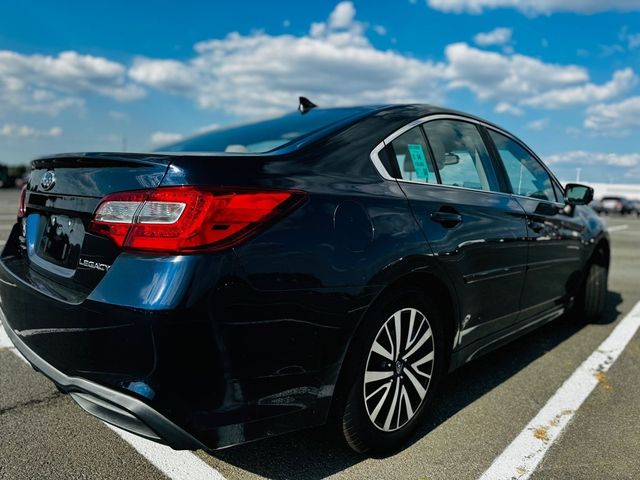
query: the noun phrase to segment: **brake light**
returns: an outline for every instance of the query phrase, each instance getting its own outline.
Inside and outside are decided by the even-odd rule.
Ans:
[[[155,189],[116,193],[105,197],[97,209],[89,227],[89,231],[111,238],[116,244],[127,250],[170,253],[192,253],[229,248],[238,244],[296,208],[307,195],[302,191],[282,191],[195,187],[184,187],[162,187]]]
[[[27,189],[26,185],[24,185],[21,190],[19,198],[17,216],[18,219],[24,218],[26,215],[26,195]]]

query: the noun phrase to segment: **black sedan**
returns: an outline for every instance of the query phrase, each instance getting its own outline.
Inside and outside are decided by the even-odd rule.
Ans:
[[[610,254],[608,233],[588,205],[594,192],[576,183],[563,187],[536,155],[516,137],[491,123],[463,113],[422,105],[384,106],[322,109],[303,99],[299,112],[257,123],[209,132],[170,146],[160,154],[74,153],[35,159],[28,185],[23,190],[17,219],[0,257],[0,303],[7,333],[26,359],[91,414],[132,432],[179,449],[215,449],[329,422],[337,425],[351,447],[359,452],[396,446],[420,423],[444,374],[572,310],[582,319],[595,320],[603,311]]]

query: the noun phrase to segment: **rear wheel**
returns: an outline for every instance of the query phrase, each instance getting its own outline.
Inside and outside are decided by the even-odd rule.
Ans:
[[[407,437],[418,424],[421,417],[432,398],[437,385],[443,374],[445,359],[441,317],[435,305],[423,298],[417,289],[393,296],[378,307],[374,306],[361,330],[348,360],[350,386],[341,416],[342,431],[348,444],[357,452],[388,449],[396,446]]]

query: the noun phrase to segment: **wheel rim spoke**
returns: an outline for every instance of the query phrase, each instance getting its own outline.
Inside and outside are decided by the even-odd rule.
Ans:
[[[385,358],[392,361],[394,360],[393,351],[390,352],[387,350],[376,340],[374,342],[372,350]]]
[[[384,424],[384,429],[389,430],[392,419],[395,412],[396,406],[398,399],[400,382],[396,381],[395,390],[390,408]]]
[[[366,397],[366,399],[367,401],[371,399],[373,397],[379,392],[384,389],[389,389],[392,383],[392,380],[390,380],[390,381],[385,384],[384,384],[378,388],[373,392]],[[386,397],[386,393],[383,397],[383,399]]]
[[[406,389],[406,386],[403,385],[401,391],[401,399],[404,399],[405,410],[407,414],[407,418],[412,418],[414,414],[414,411],[409,398],[409,395]],[[398,422],[399,422],[400,416],[399,414],[398,418]]]
[[[377,418],[378,415],[384,404],[392,385],[392,382],[389,382],[381,387],[381,389],[385,389],[385,391],[375,408],[371,414],[371,416],[374,422]],[[380,389],[379,389],[375,392],[377,393]]]
[[[410,357],[417,351],[419,350],[422,345],[424,345],[425,342],[431,338],[431,329],[429,328],[426,333],[422,336],[420,338],[407,353],[403,356],[403,360],[407,360]]]
[[[418,374],[423,376],[426,378],[430,378],[430,375],[425,373],[421,371],[418,367],[434,359],[434,352],[432,351],[422,358],[411,364],[411,368]]]
[[[365,384],[389,378],[393,376],[393,371],[370,371],[365,373]]]
[[[395,337],[396,341],[395,346],[395,352],[394,361],[398,359],[400,353],[401,345],[401,311],[394,313],[395,333]]]
[[[395,358],[395,350],[394,343],[391,337],[390,333],[388,329],[388,323],[385,323],[385,324],[384,328],[388,339],[391,346],[391,352],[392,360],[396,359]]]
[[[427,393],[434,366],[434,341],[431,327],[426,317],[416,308],[404,308],[393,313],[381,327],[371,346],[364,376],[364,403],[370,420],[378,429],[389,432],[400,429],[414,417],[420,408]]]
[[[409,369],[407,369],[404,373],[414,387],[420,398],[420,399],[424,398],[425,394],[426,394],[426,390],[420,383],[417,378],[413,375]]]
[[[412,334],[414,327],[414,323],[417,311],[413,308],[411,311],[408,332],[407,337],[407,341],[405,349],[408,349],[415,341],[415,337],[412,338]],[[419,332],[420,331],[416,332],[416,337]]]

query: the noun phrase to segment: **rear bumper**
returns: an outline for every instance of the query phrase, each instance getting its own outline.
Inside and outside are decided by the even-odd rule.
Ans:
[[[82,378],[68,376],[45,361],[29,348],[13,331],[8,325],[4,315],[0,309],[0,318],[9,337],[17,349],[30,363],[37,370],[46,376],[63,390],[71,394],[72,398],[86,411],[106,422],[151,440],[166,444],[176,449],[186,449],[193,450],[206,447],[195,438],[148,405],[130,396]]]
[[[52,282],[26,266],[20,271],[9,258],[0,258],[0,304],[10,338],[33,365],[71,395],[87,412],[135,433],[180,449],[205,448],[214,450],[323,423],[326,418],[349,330],[342,327],[345,311],[353,312],[354,321],[374,293],[359,295],[360,290],[257,291],[231,274],[221,259],[186,257],[181,263],[122,255],[99,286],[83,301],[73,302],[61,299]]]

